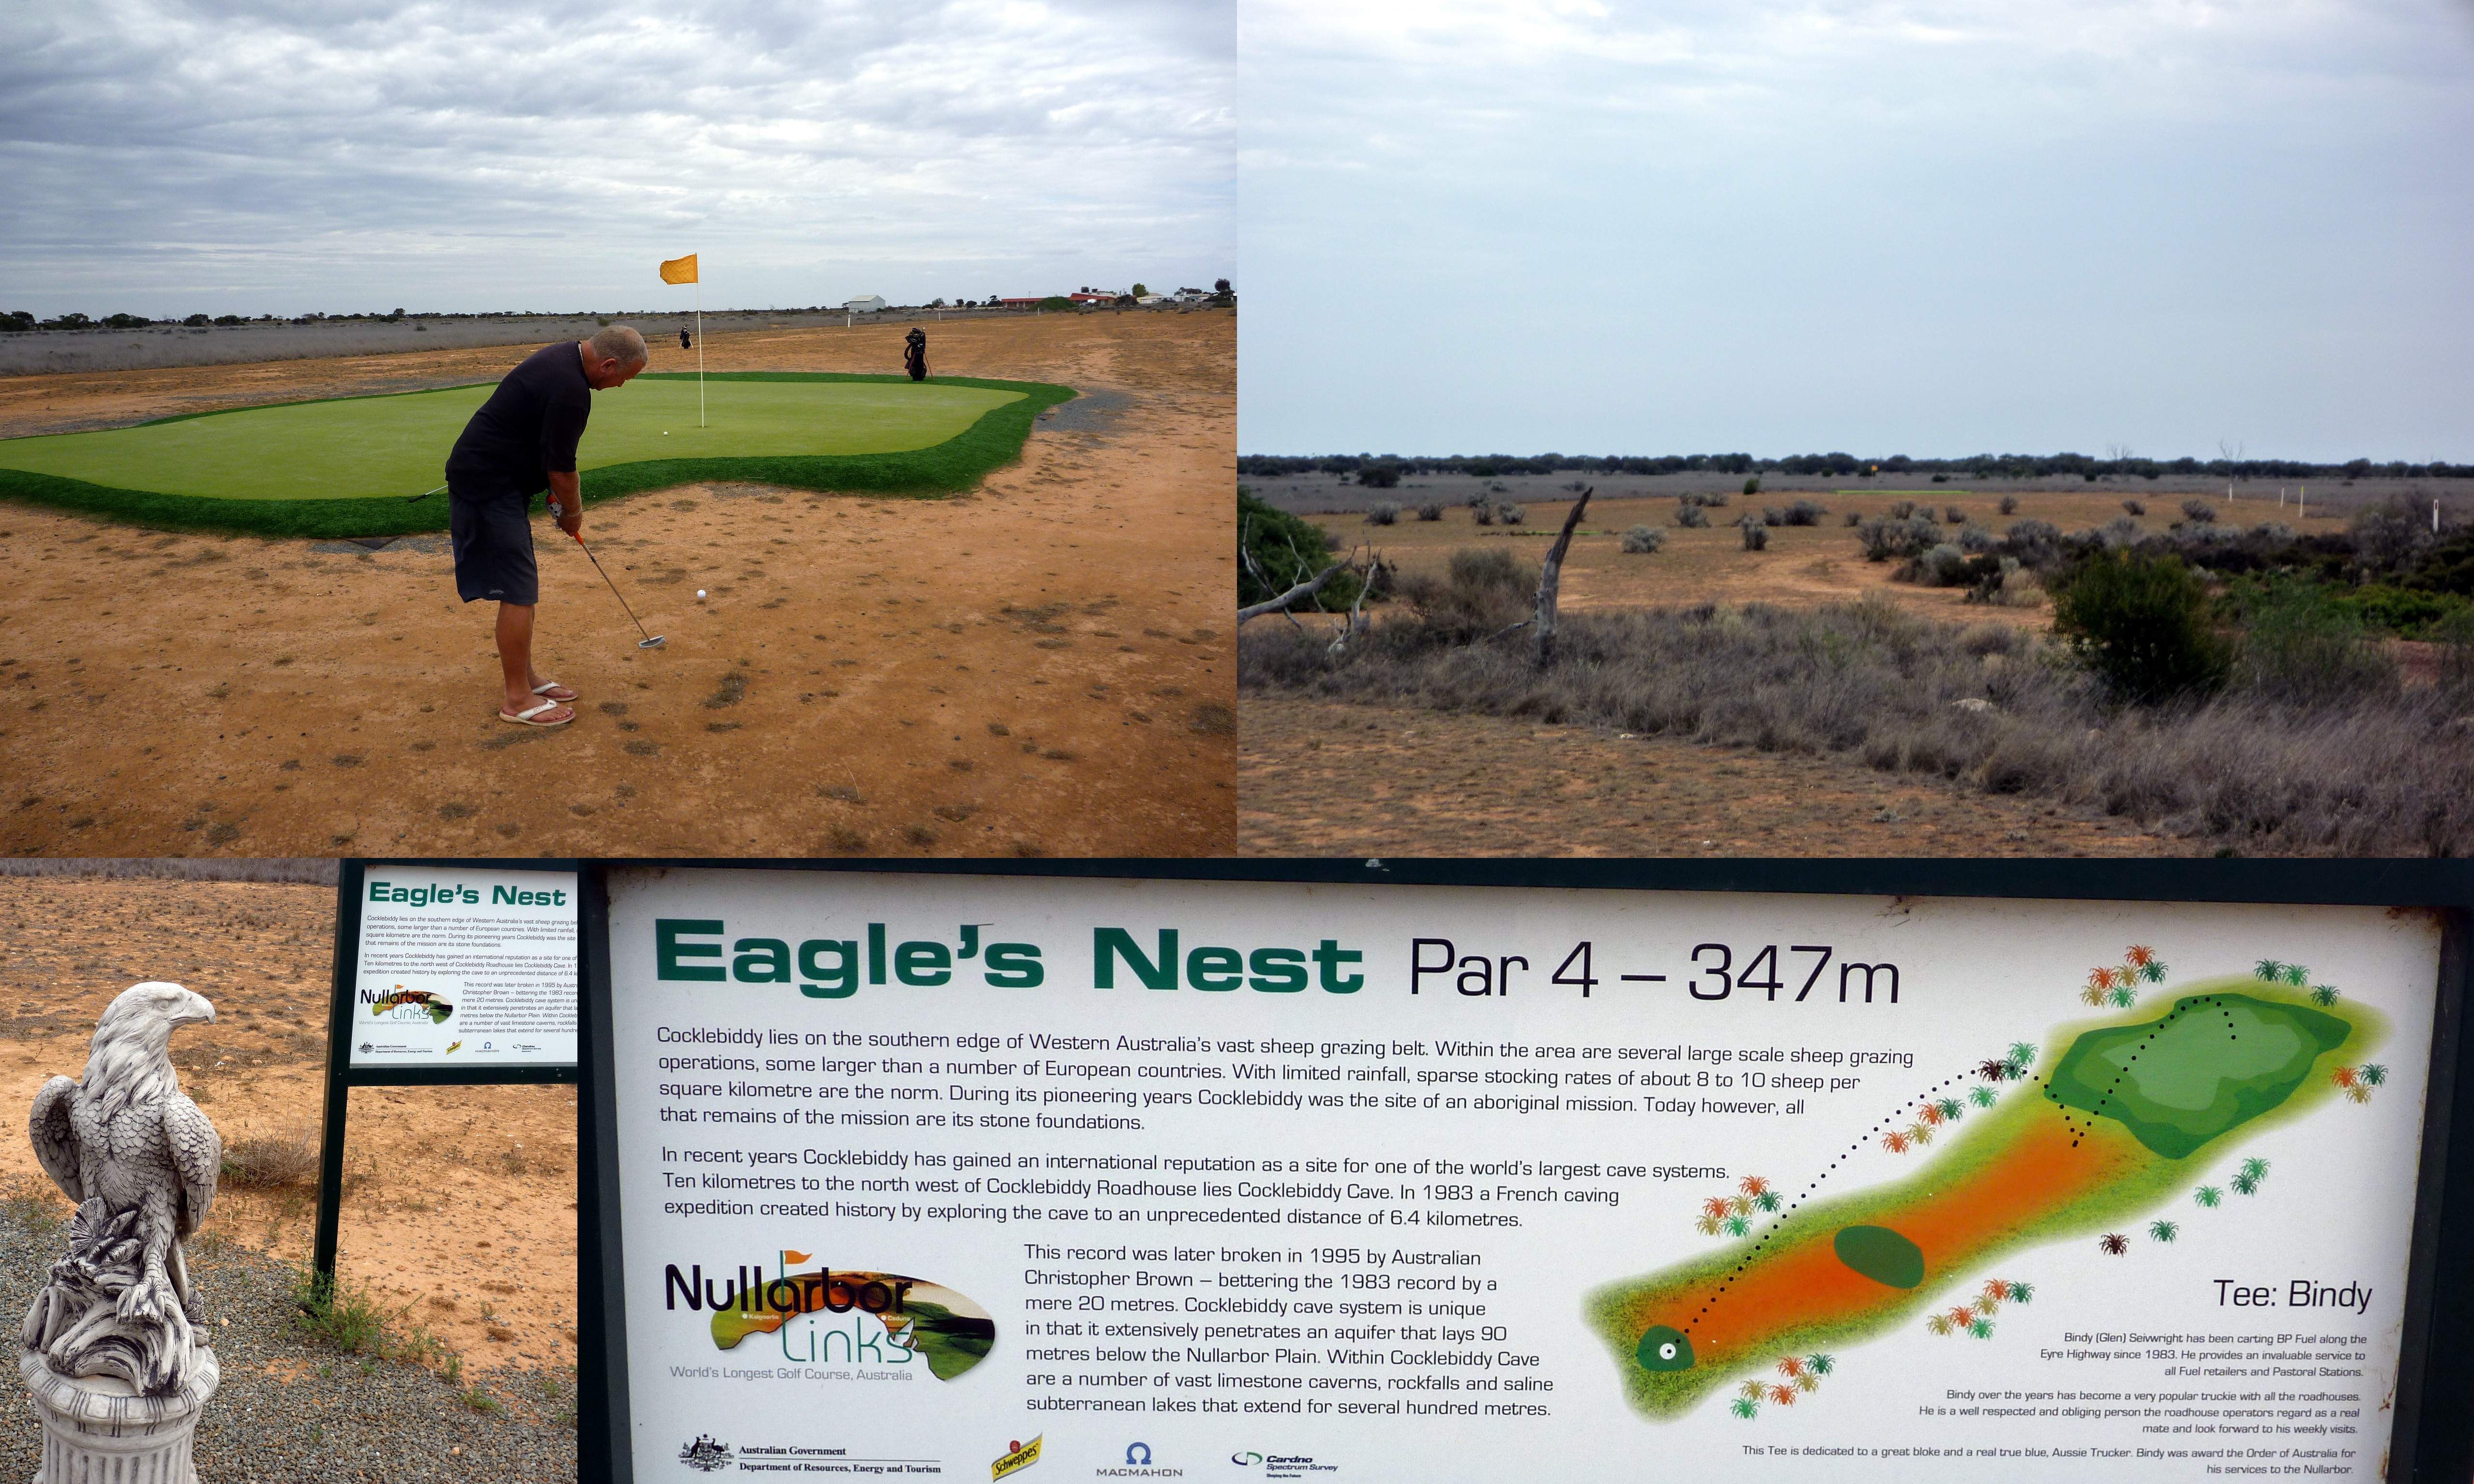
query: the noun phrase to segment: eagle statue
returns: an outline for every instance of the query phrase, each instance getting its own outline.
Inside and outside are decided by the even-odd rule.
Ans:
[[[57,1264],[26,1318],[24,1348],[42,1354],[49,1370],[67,1376],[119,1376],[143,1396],[166,1396],[184,1386],[194,1370],[192,1326],[204,1320],[200,1299],[190,1283],[180,1242],[196,1232],[212,1207],[223,1149],[215,1128],[180,1088],[168,1053],[169,1038],[182,1026],[216,1020],[209,1001],[179,984],[146,981],[116,995],[98,1022],[83,1082],[53,1075],[34,1098],[30,1131],[36,1161],[78,1209],[69,1225],[70,1253]]]

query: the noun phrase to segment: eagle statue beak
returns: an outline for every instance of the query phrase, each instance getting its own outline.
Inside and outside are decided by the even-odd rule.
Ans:
[[[214,1023],[218,1017],[210,1001],[193,992],[185,992],[183,1013],[175,1017],[177,1024]]]

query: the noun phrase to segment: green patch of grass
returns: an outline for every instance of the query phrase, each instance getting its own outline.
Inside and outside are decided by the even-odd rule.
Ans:
[[[0,497],[162,529],[224,531],[276,537],[322,539],[404,535],[445,529],[449,503],[443,491],[410,501],[403,496],[441,478],[435,471],[485,388],[322,400],[178,416],[126,429],[0,441]],[[587,504],[704,481],[750,482],[811,490],[934,498],[973,489],[992,470],[1014,461],[1040,412],[1078,395],[1062,385],[934,376],[926,385],[1008,395],[958,431],[927,446],[859,451],[648,457],[675,443],[691,449],[723,445],[731,427],[698,429],[675,417],[676,427],[641,429],[646,414],[623,401],[605,403],[598,434],[589,426],[582,452]],[[140,461],[123,458],[117,444],[83,444],[69,457],[59,450],[63,440],[113,440],[135,434],[162,443],[173,425],[211,419],[253,418],[282,408],[307,408],[327,429],[322,442],[357,455],[370,441],[394,439],[383,474],[324,481],[330,484],[378,484],[380,492],[346,497],[264,498],[125,488],[131,468],[163,468],[165,484],[190,477],[174,447]],[[812,372],[727,372],[708,375],[708,383],[910,385],[907,377]],[[815,419],[801,419],[775,409],[768,436],[791,444],[813,443]],[[224,474],[199,485],[227,489],[238,474]],[[677,373],[653,373],[639,383],[676,383]],[[397,403],[381,409],[335,408],[336,403]],[[74,477],[68,467],[85,467],[94,478]]]
[[[443,1343],[420,1325],[404,1323],[412,1307],[384,1308],[365,1285],[340,1283],[330,1276],[304,1269],[295,1270],[292,1288],[295,1329],[318,1344],[328,1346],[345,1353],[422,1364],[453,1361]]]

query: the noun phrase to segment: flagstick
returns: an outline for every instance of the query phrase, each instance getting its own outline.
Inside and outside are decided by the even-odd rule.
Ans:
[[[700,272],[697,280],[695,306],[696,339],[699,371],[699,423],[700,429],[706,426],[705,414],[704,374],[703,359],[704,338],[701,331],[700,309]]]

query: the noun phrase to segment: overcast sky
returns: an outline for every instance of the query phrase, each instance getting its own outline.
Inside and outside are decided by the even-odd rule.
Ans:
[[[1243,450],[1249,452],[1847,452],[1951,456],[1989,450],[2215,456],[2221,438],[2261,457],[2474,459],[2474,5],[2465,0],[1243,0],[1239,16]]]
[[[896,302],[1105,288],[1203,286],[1234,272],[1234,18],[1228,0],[85,0],[0,5],[0,310],[148,314],[685,307],[691,291],[659,283],[657,260],[698,251],[706,305],[792,306],[877,294]]]

